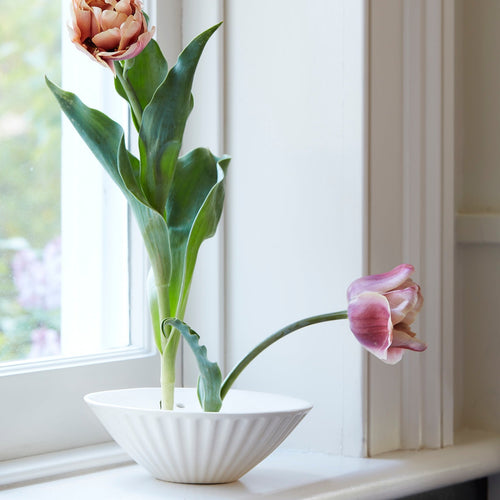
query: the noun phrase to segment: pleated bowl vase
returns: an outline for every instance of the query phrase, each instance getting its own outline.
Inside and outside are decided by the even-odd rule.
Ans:
[[[175,388],[175,410],[159,410],[160,388],[137,388],[100,392],[89,394],[84,398],[111,436],[134,460],[145,468],[157,479],[179,483],[202,484],[226,483],[236,481],[259,463],[277,448],[310,410],[312,405],[302,400],[273,394],[238,390],[229,390],[220,413],[206,413],[200,409],[195,388]]]

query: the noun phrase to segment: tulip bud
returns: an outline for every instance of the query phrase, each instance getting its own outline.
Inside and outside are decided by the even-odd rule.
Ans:
[[[129,59],[135,57],[144,49],[151,39],[154,33],[154,28],[148,31],[146,19],[142,11],[142,6],[139,0],[72,0],[72,12],[73,22],[70,28],[71,40],[76,46],[98,62],[108,67],[114,72],[113,61]]]
[[[409,278],[414,271],[413,265],[401,264],[389,272],[377,275],[367,276],[354,281],[349,287],[347,292],[348,306],[348,315],[351,331],[363,347],[383,361],[389,364],[394,364],[401,360],[404,350],[422,351],[427,348],[426,344],[416,338],[416,334],[411,331],[410,325],[414,322],[416,315],[422,307],[423,301],[419,286]]]

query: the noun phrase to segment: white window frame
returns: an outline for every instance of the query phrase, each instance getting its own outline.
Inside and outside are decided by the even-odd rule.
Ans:
[[[390,259],[413,262],[418,270],[417,280],[424,286],[426,303],[418,322],[417,329],[429,346],[425,355],[409,358],[397,374],[369,359],[368,367],[370,404],[368,446],[371,455],[394,449],[437,448],[453,444],[454,422],[453,336],[454,262],[454,3],[449,0],[413,2],[409,0],[402,2],[370,2],[370,173],[370,228],[369,251],[371,273],[383,268]]]
[[[86,407],[82,398],[89,392],[122,387],[159,385],[159,362],[153,342],[145,292],[147,260],[138,229],[127,213],[125,201],[83,142],[74,140],[76,134],[68,120],[63,118],[63,182],[62,207],[63,253],[66,247],[63,272],[62,358],[5,363],[0,366],[0,392],[2,396],[0,461],[13,459],[108,441],[108,437]],[[63,76],[63,88],[74,91],[90,105],[110,114],[123,123],[127,120],[118,97],[111,99],[113,83],[111,73],[88,60],[95,85],[94,89],[78,89],[78,83]],[[79,53],[64,36],[63,59],[67,76],[72,73],[80,75],[78,67],[87,63],[86,55]],[[118,255],[121,262],[116,273],[102,281],[98,276],[111,267],[106,264]],[[86,259],[90,259],[94,276],[90,281],[85,279]],[[72,172],[79,169],[87,173],[87,179],[74,179]],[[120,347],[114,348],[114,328],[120,332]],[[130,346],[125,345],[123,330],[130,330]],[[128,251],[119,247],[127,243],[127,225],[130,241]],[[91,215],[79,212],[76,204],[84,206]],[[109,283],[118,279],[118,289],[111,290]],[[63,13],[68,10],[69,4],[63,0]],[[93,94],[100,102],[88,103]],[[123,307],[133,303],[130,314]],[[102,333],[110,331],[103,344]],[[102,88],[102,95],[95,92],[95,88]],[[121,271],[129,266],[128,276]],[[61,28],[66,32],[66,21]],[[85,242],[89,245],[86,253]]]

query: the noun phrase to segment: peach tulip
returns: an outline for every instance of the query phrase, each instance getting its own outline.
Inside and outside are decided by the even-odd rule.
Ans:
[[[404,350],[423,351],[427,348],[426,344],[416,338],[416,334],[411,331],[410,325],[414,322],[416,315],[422,307],[423,301],[419,286],[409,278],[414,271],[413,265],[402,264],[386,273],[364,277],[354,281],[347,290],[348,308],[348,315],[351,331],[363,347],[383,361],[389,364],[395,364],[401,360]]]
[[[78,47],[100,63],[106,65],[114,72],[113,61],[129,59],[138,55],[150,41],[154,33],[154,28],[149,31],[140,1],[136,0],[72,0],[72,7],[73,23],[70,29],[72,42]]]

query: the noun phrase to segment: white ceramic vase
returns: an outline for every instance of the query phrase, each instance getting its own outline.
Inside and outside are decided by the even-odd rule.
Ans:
[[[276,449],[309,411],[313,405],[301,400],[267,393],[235,390],[230,390],[219,413],[202,412],[197,399],[195,388],[175,388],[175,409],[171,411],[159,409],[160,388],[137,388],[93,393],[85,396],[85,400],[92,409],[111,436],[135,461],[144,467],[157,479],[174,482],[203,484],[224,483],[236,481]]]

